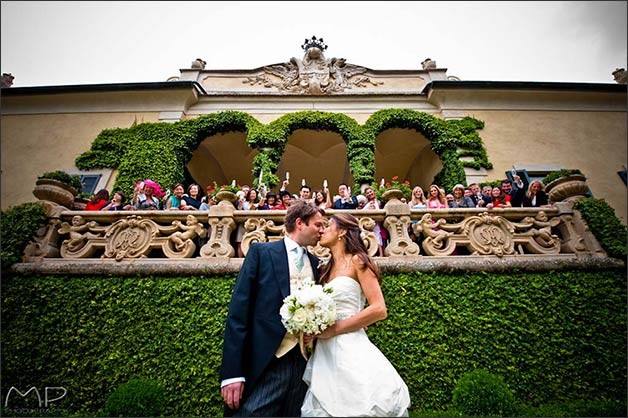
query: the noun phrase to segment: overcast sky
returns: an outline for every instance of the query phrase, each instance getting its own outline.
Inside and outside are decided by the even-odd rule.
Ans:
[[[312,36],[323,37],[328,46],[326,57],[344,58],[350,63],[378,70],[420,69],[422,60],[429,57],[452,75],[467,80],[615,83],[612,74],[615,68],[627,68],[627,2],[560,1],[556,2],[206,2],[41,2],[1,1],[1,71],[15,76],[13,87],[164,81],[190,65],[195,58],[205,59],[208,69],[249,69],[287,61],[292,57],[302,57],[301,43]]]

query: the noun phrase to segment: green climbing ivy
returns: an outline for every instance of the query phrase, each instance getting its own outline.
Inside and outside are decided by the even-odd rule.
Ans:
[[[457,183],[465,183],[464,167],[492,168],[477,130],[483,128],[484,122],[468,117],[458,120],[443,120],[429,114],[408,109],[386,109],[375,112],[362,127],[353,119],[343,114],[317,111],[303,111],[286,114],[268,124],[262,124],[246,112],[224,111],[174,123],[157,122],[140,124],[129,127],[103,130],[94,141],[90,149],[75,160],[79,169],[115,168],[119,170],[114,189],[130,193],[136,180],[149,178],[165,186],[185,181],[185,166],[202,140],[216,134],[228,132],[245,132],[249,146],[260,151],[254,158],[252,173],[256,186],[259,173],[263,169],[263,181],[272,188],[278,185],[280,181],[276,173],[289,137],[295,130],[304,129],[337,132],[347,145],[347,157],[356,186],[373,183],[375,170],[375,147],[377,135],[388,129],[395,128],[413,129],[426,137],[431,143],[432,149],[443,161],[443,169],[436,175],[435,182],[449,190]],[[462,161],[460,157],[472,157],[471,161]]]

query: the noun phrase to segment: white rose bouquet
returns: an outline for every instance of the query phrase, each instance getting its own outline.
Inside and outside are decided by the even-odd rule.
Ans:
[[[336,310],[335,303],[331,295],[333,289],[328,285],[323,286],[315,284],[312,280],[304,280],[302,287],[285,298],[281,307],[280,312],[282,322],[288,332],[298,336],[302,354],[307,360],[303,339],[303,334],[320,334],[328,327],[334,324],[336,320]]]

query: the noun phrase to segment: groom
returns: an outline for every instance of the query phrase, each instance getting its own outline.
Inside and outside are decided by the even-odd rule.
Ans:
[[[324,225],[322,210],[306,202],[298,201],[287,210],[284,223],[286,235],[283,240],[267,243],[251,245],[236,281],[229,309],[225,330],[221,374],[221,394],[226,404],[225,415],[244,416],[300,416],[300,410],[307,388],[302,378],[306,363],[301,354],[295,337],[287,333],[281,322],[279,311],[285,298],[302,278],[318,279],[317,265],[318,259],[305,250],[303,254],[303,247],[316,245],[320,238]]]

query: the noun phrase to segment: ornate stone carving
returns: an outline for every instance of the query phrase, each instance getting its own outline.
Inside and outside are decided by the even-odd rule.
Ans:
[[[431,60],[431,58],[426,58],[422,63],[421,61],[422,68],[423,70],[436,69],[437,67],[437,65],[435,61]]]
[[[359,218],[360,229],[361,227],[362,231],[361,235],[368,254],[372,257],[376,255],[378,251],[378,245],[377,238],[373,230],[376,224],[376,223],[372,218],[368,217]]]
[[[384,82],[374,81],[364,74],[367,68],[347,63],[344,58],[336,58],[326,59],[323,52],[328,47],[324,43],[322,38],[318,39],[314,36],[310,40],[306,39],[301,48],[305,51],[303,59],[291,58],[289,62],[262,67],[264,74],[253,77],[249,77],[242,82],[252,85],[261,85],[267,88],[277,88],[281,91],[314,95],[327,95],[341,92],[354,87],[364,87],[368,84],[375,86],[382,85]]]
[[[186,219],[186,225],[182,224],[179,220],[172,221],[172,225],[178,229],[178,231],[169,236],[167,241],[163,248],[164,254],[170,258],[190,258],[195,252],[197,247],[194,241],[197,237],[204,238],[207,231],[194,215],[188,215]]]
[[[33,193],[40,200],[53,202],[63,206],[69,209],[73,207],[75,196],[77,193],[76,189],[58,180],[42,178],[37,180]]]
[[[8,88],[12,86],[13,85],[13,81],[15,77],[10,73],[2,73],[1,84],[1,88]]]
[[[382,195],[387,202],[384,208],[386,215],[384,225],[389,232],[390,242],[384,250],[385,256],[418,256],[420,252],[418,245],[409,237],[408,231],[411,223],[410,210],[407,204],[403,203],[400,199],[404,194],[399,189],[389,189]]]
[[[62,243],[60,253],[63,258],[87,258],[92,256],[98,248],[105,244],[102,239],[105,228],[100,226],[94,221],[87,222],[82,216],[77,215],[72,218],[72,224],[63,222],[57,232],[62,235],[69,234],[70,237]],[[95,244],[93,240],[101,239],[99,245]]]
[[[387,216],[384,222],[384,224],[390,235],[390,244],[385,248],[384,252],[386,256],[418,256],[420,251],[418,245],[411,240],[408,233],[408,229],[411,223],[410,217],[406,215],[407,216]]]
[[[125,219],[121,219],[115,222],[109,229],[105,235],[106,242],[104,258],[115,258],[118,262],[124,258],[138,258],[146,256],[151,251],[151,241],[157,236],[158,232],[157,226],[153,221],[136,216],[132,216]]]
[[[623,68],[617,68],[612,74],[614,78],[615,81],[619,84],[628,84],[628,72]]]
[[[40,201],[39,203],[44,206],[47,219],[47,223],[36,231],[35,235],[32,241],[25,247],[23,259],[24,262],[41,262],[45,258],[56,258],[60,255],[58,245],[59,235],[57,229],[61,222],[60,215],[66,208],[50,201]]]
[[[560,250],[560,239],[552,233],[551,228],[557,226],[561,222],[559,218],[549,219],[544,212],[540,211],[535,218],[527,217],[518,223],[514,223],[501,216],[483,212],[476,216],[470,216],[458,223],[448,224],[443,218],[434,222],[431,214],[424,214],[417,224],[413,225],[414,234],[424,233],[425,238],[422,245],[427,254],[442,256],[451,255],[458,245],[465,247],[474,255],[494,255],[501,257],[518,253],[523,254],[525,249],[528,253],[541,254],[558,254]]]
[[[245,255],[247,254],[251,244],[257,242],[266,242],[279,240],[283,237],[284,231],[283,225],[278,226],[271,220],[267,220],[264,218],[250,218],[246,220],[244,225],[245,233],[242,240],[242,250]],[[274,236],[268,236],[269,233],[276,235]]]
[[[209,230],[211,231],[209,241],[200,249],[200,256],[206,258],[219,257],[223,258],[225,257],[229,258],[235,256],[235,251],[229,240],[232,231],[235,229],[236,225],[235,221],[230,217],[221,218],[215,217],[210,217],[209,222]]]
[[[588,187],[586,183],[586,177],[579,174],[574,174],[567,176],[561,177],[553,181],[546,185],[546,191],[551,202],[557,202],[566,201],[568,202],[578,200],[585,197],[585,193],[588,191]]]
[[[200,58],[196,58],[191,64],[191,68],[194,69],[198,69],[202,70],[205,69],[206,63],[207,62]]]

